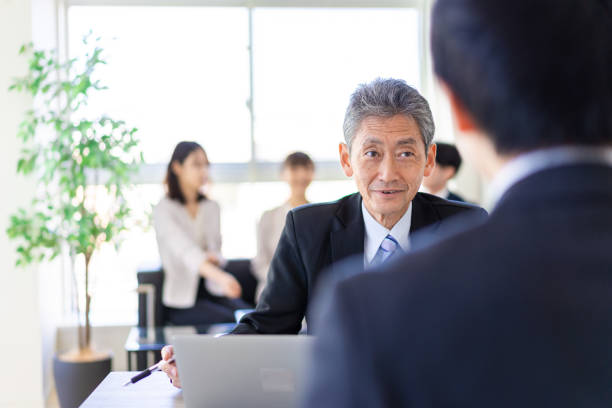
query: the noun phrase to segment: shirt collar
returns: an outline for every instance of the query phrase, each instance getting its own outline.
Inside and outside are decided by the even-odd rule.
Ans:
[[[486,198],[487,208],[494,208],[506,191],[515,184],[529,176],[537,172],[550,168],[566,165],[583,163],[606,164],[612,166],[612,148],[596,147],[570,146],[565,146],[539,150],[522,154],[505,164],[495,177],[489,187]]]
[[[432,192],[423,185],[421,187],[421,191],[423,192],[437,196],[441,198],[448,199],[449,193],[450,193],[447,187],[445,187],[441,190],[439,192],[435,193]]]
[[[369,265],[376,254],[384,238],[389,234],[393,236],[398,242],[402,250],[406,251],[410,248],[409,235],[411,225],[412,207],[412,201],[404,214],[396,224],[390,230],[379,224],[367,210],[362,200],[361,206],[365,228],[364,257],[366,265]]]
[[[446,199],[448,199],[450,193],[448,189],[446,187],[438,193],[437,196]]]

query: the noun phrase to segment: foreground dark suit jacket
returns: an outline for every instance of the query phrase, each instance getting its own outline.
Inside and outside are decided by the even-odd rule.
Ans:
[[[487,220],[478,226],[427,248],[407,255],[377,270],[346,280],[338,285],[319,331],[320,337],[313,354],[315,361],[309,395],[304,406],[317,407],[612,407],[612,167],[581,165],[545,170],[520,181],[505,194]]]
[[[363,253],[365,229],[361,209],[362,200],[360,194],[352,194],[332,203],[316,204],[299,207],[288,213],[285,226],[270,267],[267,283],[257,306],[256,311],[245,316],[234,330],[232,334],[264,333],[273,334],[295,334],[299,332],[306,312],[308,300],[323,270],[332,264],[352,255]],[[461,213],[476,212],[485,217],[486,213],[478,207],[444,200],[429,194],[418,193],[412,201],[413,207],[410,233],[427,226],[434,227],[442,225],[442,221]],[[329,273],[335,273],[332,267]]]

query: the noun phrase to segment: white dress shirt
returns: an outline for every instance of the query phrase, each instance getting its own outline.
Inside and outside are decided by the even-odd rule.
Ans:
[[[252,263],[252,269],[254,274],[258,280],[258,284],[256,292],[256,299],[258,299],[265,285],[270,264],[279,241],[283,228],[284,228],[287,214],[291,209],[291,205],[287,202],[282,205],[273,209],[266,211],[263,213],[257,226],[257,254]]]
[[[603,164],[612,166],[612,148],[573,146],[564,146],[532,151],[518,156],[504,165],[494,178],[489,187],[486,199],[487,206],[493,209],[503,195],[510,187],[529,176],[537,172],[550,168],[574,164],[590,163],[597,164]]]
[[[378,223],[368,211],[362,201],[362,212],[365,226],[364,247],[364,266],[368,268],[374,258],[382,242],[388,234],[394,237],[403,251],[408,251],[410,247],[409,234],[411,225],[412,209],[412,202],[409,206],[405,213],[395,225],[390,230]]]
[[[190,308],[195,304],[200,276],[199,270],[200,266],[207,256],[206,252],[212,253],[225,263],[221,256],[220,209],[216,202],[208,199],[199,202],[196,217],[192,217],[185,206],[176,200],[165,197],[153,208],[153,223],[155,231],[160,255],[164,271],[164,281],[162,299],[164,305],[176,308]],[[207,284],[209,291],[216,291]]]

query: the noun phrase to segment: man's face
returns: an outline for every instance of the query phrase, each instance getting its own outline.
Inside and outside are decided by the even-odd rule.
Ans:
[[[430,175],[423,179],[423,185],[431,192],[435,193],[445,188],[448,182],[455,174],[455,168],[452,166],[446,166],[436,163],[435,168],[431,171]]]
[[[364,204],[369,213],[380,223],[389,229],[404,215],[421,184],[423,177],[429,175],[435,164],[435,145],[430,145],[427,156],[422,136],[414,119],[405,115],[396,115],[388,118],[374,116],[365,118],[353,138],[352,147],[350,153],[346,144],[340,144],[340,157],[343,170],[348,177],[354,176],[358,189],[362,196]]]

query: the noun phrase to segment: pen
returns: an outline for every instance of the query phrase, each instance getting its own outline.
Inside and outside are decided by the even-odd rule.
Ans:
[[[123,385],[124,387],[137,382],[144,378],[148,377],[151,373],[157,370],[159,370],[159,366],[163,362],[161,361],[146,369],[130,379],[130,380]],[[171,363],[175,361],[175,357],[173,357],[167,361],[167,363]]]

